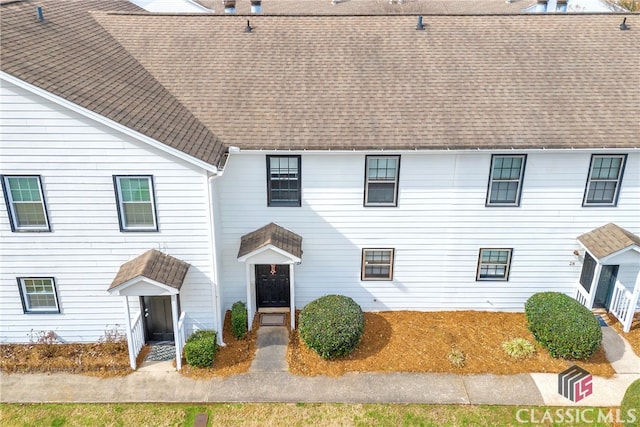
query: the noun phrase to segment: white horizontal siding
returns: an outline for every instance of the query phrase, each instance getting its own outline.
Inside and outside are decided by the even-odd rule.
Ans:
[[[2,174],[36,174],[41,176],[52,233],[11,233],[5,202],[0,204],[0,342],[28,340],[29,331],[53,330],[63,339],[69,341],[94,341],[115,324],[124,325],[123,298],[109,295],[106,290],[122,264],[149,249],[158,248],[192,264],[181,292],[181,308],[188,313],[187,331],[194,326],[211,328],[214,323],[212,287],[211,247],[208,235],[207,181],[205,172],[179,160],[7,83],[3,82],[1,93],[0,169]],[[112,175],[143,174],[153,175],[159,232],[141,233],[120,233]],[[23,276],[55,277],[61,309],[61,314],[23,314],[16,278]],[[140,310],[132,305],[134,313]]]
[[[637,214],[640,210],[640,155],[634,152],[629,154],[617,207],[585,208],[581,207],[591,152],[562,152],[522,151],[528,154],[520,207],[485,207],[485,203],[491,157],[491,152],[445,153],[402,153],[401,159],[398,207],[363,207],[365,155],[361,153],[302,154],[302,207],[267,207],[265,153],[243,153],[232,155],[219,185],[221,203],[224,302],[227,307],[235,300],[246,299],[244,266],[236,260],[241,236],[270,222],[275,222],[303,236],[303,261],[296,269],[296,306],[301,307],[313,299],[328,293],[339,293],[354,297],[367,310],[441,310],[445,309],[520,310],[528,297],[537,291],[554,290],[571,294],[582,268],[572,251],[579,248],[576,237],[611,221],[636,233],[640,232]],[[509,281],[475,281],[478,251],[485,248],[514,248]],[[395,248],[394,281],[360,281],[361,248]]]

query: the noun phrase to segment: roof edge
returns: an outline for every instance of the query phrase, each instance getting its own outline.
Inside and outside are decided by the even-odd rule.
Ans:
[[[114,121],[106,117],[65,99],[16,77],[4,71],[0,71],[0,80],[4,80],[13,84],[66,108],[109,127],[117,131],[125,134],[137,140],[198,167],[215,174],[219,172],[218,167],[193,157],[177,149],[171,147],[159,141]]]

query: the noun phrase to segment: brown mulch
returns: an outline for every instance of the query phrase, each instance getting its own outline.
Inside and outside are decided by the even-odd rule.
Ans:
[[[132,371],[130,367],[127,344],[126,342],[79,344],[6,344],[0,345],[0,371],[8,373],[46,373],[61,372],[102,377],[124,376]]]
[[[233,335],[231,327],[231,312],[227,311],[225,315],[223,334],[223,340],[226,345],[220,348],[216,356],[213,364],[211,368],[197,368],[187,365],[183,358],[183,367],[180,373],[188,377],[195,378],[226,377],[247,372],[255,355],[256,348],[257,330],[259,326],[259,319],[257,314],[254,318],[251,330],[244,339],[238,339]]]
[[[610,378],[616,373],[607,360],[602,346],[588,361],[572,361],[552,358],[545,349],[538,345],[526,326],[526,319],[524,313],[480,312],[474,311],[432,312],[395,311],[391,312],[365,313],[365,328],[362,340],[353,353],[345,357],[330,361],[324,360],[302,343],[296,330],[290,333],[290,343],[287,356],[290,372],[298,375],[311,376],[320,375],[339,376],[349,372],[423,372],[480,374],[484,373],[503,374],[531,373],[535,372],[558,373],[576,363],[594,375]],[[534,357],[518,361],[505,354],[501,346],[502,342],[519,337],[529,340],[537,348]],[[460,349],[465,354],[465,365],[461,368],[455,367],[446,359],[452,348]]]
[[[605,321],[609,326],[614,328],[620,335],[628,341],[636,355],[640,356],[640,311],[634,315],[634,319],[632,323],[630,331],[628,333],[624,333],[622,329],[622,324],[616,319],[614,315],[610,313],[606,313],[604,317]]]

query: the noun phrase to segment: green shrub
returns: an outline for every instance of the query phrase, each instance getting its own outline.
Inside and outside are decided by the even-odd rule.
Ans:
[[[361,339],[364,329],[364,315],[359,305],[351,298],[340,295],[326,295],[311,302],[304,307],[300,314],[299,321],[299,332],[304,343],[324,359],[331,359],[349,354],[353,351]]]
[[[231,324],[232,332],[236,338],[241,339],[245,337],[247,333],[247,320],[248,316],[246,306],[243,302],[239,301],[233,304],[231,312]]]
[[[502,347],[506,354],[513,358],[518,360],[530,357],[535,354],[535,347],[527,340],[523,338],[515,338],[511,340],[502,343]]]
[[[466,360],[464,353],[460,350],[454,347],[452,349],[447,356],[447,358],[452,365],[458,368],[460,368],[464,367]]]
[[[218,350],[217,337],[217,333],[212,330],[199,330],[192,334],[187,340],[184,347],[185,358],[188,364],[192,366],[202,368],[207,367],[211,367],[215,359],[216,354]]]
[[[556,292],[543,292],[532,295],[525,304],[525,312],[528,322],[528,327],[538,342],[549,351],[553,357],[568,359],[588,359],[595,353],[600,346],[602,339],[602,332],[598,321],[591,311],[572,298],[564,294]]]
[[[638,419],[640,419],[640,379],[633,382],[627,389],[621,403],[620,409],[621,411],[620,418],[625,421],[624,426],[626,427],[637,426]]]

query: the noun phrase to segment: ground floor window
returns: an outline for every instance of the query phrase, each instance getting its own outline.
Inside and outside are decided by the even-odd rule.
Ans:
[[[476,280],[482,281],[499,280],[508,280],[510,265],[512,254],[512,249],[493,249],[482,248],[479,253],[479,257]]]
[[[24,313],[60,313],[55,283],[53,278],[18,278],[18,282],[22,300]]]
[[[362,256],[362,261],[361,276],[362,280],[393,280],[393,269],[394,249],[363,249]]]

